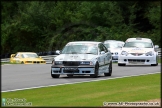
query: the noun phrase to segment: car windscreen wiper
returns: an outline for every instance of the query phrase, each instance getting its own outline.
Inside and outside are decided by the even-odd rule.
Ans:
[[[71,54],[77,54],[79,52],[71,52]]]
[[[89,53],[84,53],[87,54],[95,54],[93,53],[87,52]]]

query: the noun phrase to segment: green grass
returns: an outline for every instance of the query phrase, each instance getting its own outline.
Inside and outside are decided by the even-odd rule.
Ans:
[[[159,56],[158,63],[161,63],[161,58]]]
[[[89,82],[74,84],[62,85],[51,87],[38,88],[36,89],[24,90],[9,92],[2,92],[2,98],[12,98],[10,99],[19,98],[25,98],[28,102],[32,102],[33,107],[34,106],[103,106],[103,102],[127,102],[127,101],[131,102],[138,101],[146,101],[152,99],[160,99],[160,84],[160,73],[155,74],[130,77],[117,79],[113,79],[100,81]]]

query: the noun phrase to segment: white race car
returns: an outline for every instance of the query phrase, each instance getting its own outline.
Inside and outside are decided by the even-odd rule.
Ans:
[[[51,74],[52,78],[59,78],[60,75],[68,75],[66,76],[71,77],[74,75],[89,75],[92,77],[99,77],[97,76],[104,73],[105,76],[111,76],[112,72],[112,59],[111,52],[107,50],[107,49],[103,44],[102,42],[84,41],[77,41],[75,42],[71,42],[67,43],[61,52],[57,57],[55,57],[52,63],[51,70]]]
[[[158,54],[155,50],[155,49],[157,45],[154,46],[154,45],[151,39],[147,38],[128,38],[125,43],[119,56],[118,61],[118,66],[124,66],[128,64],[145,64],[153,66],[157,66],[158,64]]]
[[[109,51],[110,49],[110,51],[112,55],[112,60],[113,62],[117,62],[118,60],[118,56],[120,52],[121,54],[121,49],[124,44],[124,42],[123,41],[113,40],[108,40],[104,41],[104,43],[105,47],[106,46]]]

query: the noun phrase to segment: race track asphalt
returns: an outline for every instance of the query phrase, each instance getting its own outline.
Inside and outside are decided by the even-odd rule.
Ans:
[[[109,79],[123,77],[128,76],[145,74],[161,72],[161,64],[157,65],[159,66],[141,65],[136,65],[118,66],[117,63],[113,63],[113,67],[112,76],[104,76],[104,74],[99,76],[98,78],[90,78],[89,75],[81,76],[75,76],[71,78],[70,78],[65,75],[61,75],[60,78],[54,79],[51,77],[50,72],[51,68],[51,64],[39,64],[27,65],[21,64],[3,65],[1,67],[1,91],[8,91],[13,90],[30,88],[34,87],[38,88],[44,86],[54,85],[67,83],[71,83],[89,81],[96,80]]]

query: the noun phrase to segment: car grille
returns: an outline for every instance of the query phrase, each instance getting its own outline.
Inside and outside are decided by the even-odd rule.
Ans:
[[[140,56],[144,54],[142,53],[130,53],[130,54],[136,56]]]
[[[45,61],[33,61],[33,63],[39,63],[37,64],[41,63],[45,63]]]
[[[66,66],[79,66],[80,64],[80,62],[78,61],[63,61],[63,65]]]
[[[32,63],[32,61],[26,61],[26,63]]]
[[[118,52],[114,52],[116,53],[111,53],[112,55],[115,54],[113,55],[118,55]]]
[[[129,62],[145,62],[145,59],[128,59]]]

